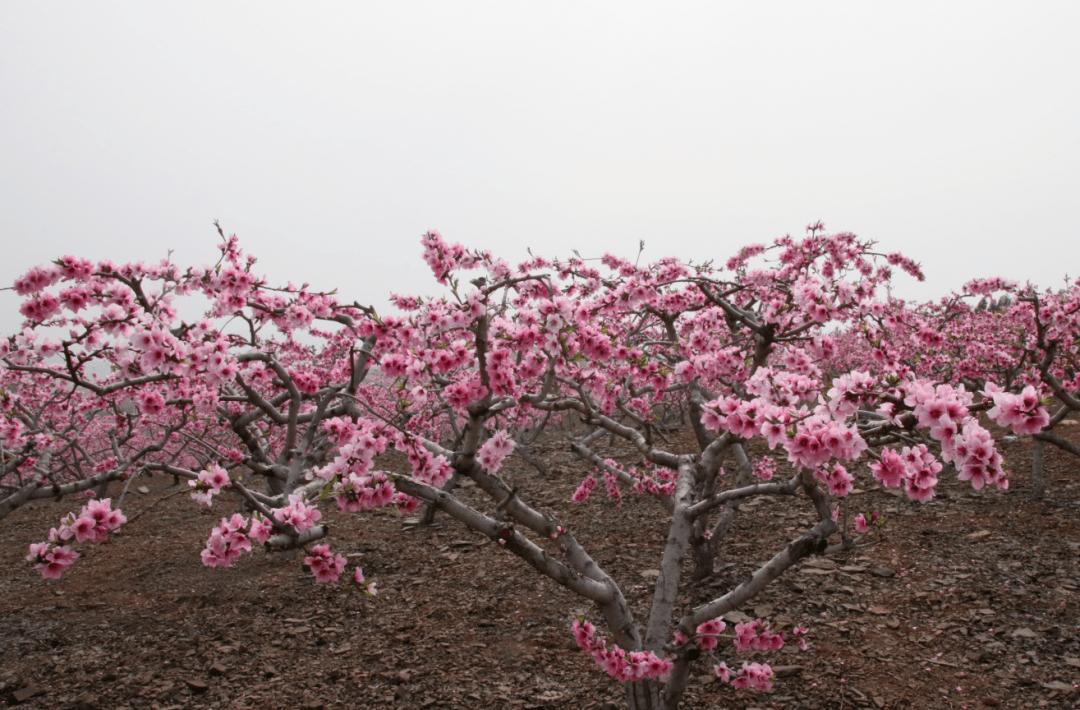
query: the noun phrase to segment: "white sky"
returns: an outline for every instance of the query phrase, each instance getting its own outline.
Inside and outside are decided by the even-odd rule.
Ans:
[[[547,256],[618,254],[632,257],[644,238],[647,260],[664,256],[724,260],[744,243],[768,241],[821,218],[833,230],[851,231],[922,261],[929,283],[898,280],[902,296],[933,298],[975,276],[999,275],[1054,286],[1080,271],[1076,221],[1080,187],[1080,2],[979,2],[563,3],[0,3],[0,284],[8,285],[30,266],[68,253],[96,258],[157,260],[172,248],[180,265],[215,259],[215,218],[260,259],[259,271],[277,282],[304,282],[382,307],[389,292],[438,293],[420,257],[419,236],[428,229],[517,261],[527,246]],[[0,291],[0,331],[18,323],[16,296]]]

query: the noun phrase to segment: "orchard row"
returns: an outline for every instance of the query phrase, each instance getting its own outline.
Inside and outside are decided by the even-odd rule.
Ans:
[[[1067,283],[1056,292],[996,279],[979,280],[933,304],[906,304],[887,290],[895,269],[923,278],[918,264],[848,233],[827,234],[819,222],[803,238],[745,247],[723,264],[665,259],[642,266],[620,258],[549,260],[538,256],[516,265],[426,233],[422,253],[442,291],[439,297],[392,296],[392,315],[303,285],[274,286],[224,232],[217,264],[184,268],[171,262],[116,264],[65,256],[16,280],[23,330],[0,340],[0,518],[33,499],[94,494],[145,471],[186,479],[195,503],[210,506],[224,490],[243,499],[248,515],[234,514],[211,531],[201,558],[210,567],[230,565],[256,543],[270,551],[303,548],[318,583],[344,575],[347,559],[333,552],[318,505],[329,498],[344,512],[391,506],[409,513],[422,503],[491,538],[523,563],[594,603],[610,634],[610,646],[585,619],[574,620],[572,634],[605,671],[625,683],[629,708],[676,708],[694,662],[711,656],[716,674],[736,687],[769,689],[771,668],[756,662],[729,669],[731,637],[735,653],[775,650],[792,641],[804,645],[806,629],[774,630],[761,620],[739,624],[727,638],[722,615],[739,607],[802,558],[857,547],[868,523],[865,514],[849,516],[846,498],[860,474],[920,501],[931,500],[941,475],[954,475],[976,488],[1010,485],[1001,455],[979,416],[1080,455],[1078,448],[1052,431],[1071,411],[1079,411],[1080,288]],[[616,504],[624,488],[655,499],[671,519],[650,609],[636,619],[620,588],[564,523],[521,497],[498,473],[513,454],[544,471],[528,448],[544,433],[561,437],[599,475]],[[790,539],[742,585],[693,609],[676,605],[688,554],[697,580],[711,574],[741,503],[758,496],[782,497],[815,511],[817,525]],[[99,495],[30,548],[28,559],[46,578],[57,578],[78,559],[77,545],[102,541],[126,522],[120,509]],[[592,448],[600,437],[619,437],[641,456],[635,467],[603,459]],[[665,435],[671,423],[688,419],[698,444],[694,453],[673,452]],[[486,494],[487,505],[469,505],[453,493],[464,477]],[[751,461],[745,442],[761,438],[773,455]],[[377,462],[391,448],[409,465],[384,471]],[[600,480],[588,475],[573,497],[583,505]],[[351,575],[372,596],[376,588],[357,567]],[[794,474],[780,481],[777,460]],[[576,428],[551,426],[570,418]]]

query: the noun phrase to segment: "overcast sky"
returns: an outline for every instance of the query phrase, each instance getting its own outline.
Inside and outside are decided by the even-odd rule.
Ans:
[[[419,237],[426,229],[518,261],[528,246],[545,256],[634,254],[643,238],[645,258],[725,259],[745,243],[769,241],[821,218],[831,230],[851,231],[922,262],[928,284],[898,278],[902,296],[935,298],[973,277],[996,275],[1053,286],[1080,272],[1080,2],[784,3],[605,3],[270,3],[0,3],[0,284],[7,285],[34,264],[68,253],[97,258],[158,260],[171,249],[182,266],[215,259],[215,218],[260,259],[258,270],[274,281],[308,282],[380,306],[391,292],[438,293],[420,257]],[[16,296],[0,291],[0,331],[18,323]]]

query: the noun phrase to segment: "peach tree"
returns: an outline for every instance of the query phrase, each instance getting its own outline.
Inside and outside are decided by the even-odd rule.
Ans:
[[[896,267],[922,277],[916,264],[846,233],[828,234],[816,223],[805,237],[743,248],[722,267],[668,258],[642,266],[620,258],[549,260],[537,256],[517,265],[425,234],[423,256],[444,292],[440,297],[393,296],[393,315],[299,285],[269,286],[233,238],[223,236],[219,262],[182,270],[172,263],[118,265],[66,257],[32,270],[17,281],[25,324],[1,343],[0,444],[3,448],[1,516],[31,499],[96,491],[147,470],[182,478],[196,504],[210,505],[227,490],[246,506],[211,530],[202,557],[206,566],[229,566],[257,543],[274,551],[301,548],[318,583],[345,575],[347,559],[331,551],[319,504],[329,499],[345,513],[392,505],[405,513],[424,503],[496,542],[502,550],[594,604],[606,633],[586,619],[572,619],[569,631],[604,671],[625,685],[629,708],[677,708],[693,664],[710,658],[714,673],[737,688],[769,689],[772,673],[767,663],[734,663],[734,653],[775,650],[787,643],[805,644],[805,629],[773,629],[761,618],[728,628],[722,616],[743,605],[804,557],[854,548],[866,526],[863,515],[849,521],[846,499],[859,473],[922,501],[932,498],[944,460],[974,484],[1008,485],[994,442],[975,416],[978,404],[966,389],[922,371],[836,365],[847,344],[834,329],[868,333],[898,311],[885,290]],[[510,455],[544,468],[527,449],[541,435],[565,442],[615,500],[625,489],[655,499],[668,524],[651,603],[639,619],[622,589],[572,528],[542,504],[533,504],[499,472]],[[712,574],[740,505],[763,495],[812,510],[817,524],[787,540],[739,586],[693,607],[677,603],[686,582]],[[27,560],[48,577],[58,577],[78,556],[71,544],[101,541],[124,524],[124,514],[100,495],[32,546]],[[673,410],[688,417],[697,444],[691,452],[673,447],[666,426]],[[642,463],[630,467],[597,454],[600,438],[622,441]],[[484,494],[486,503],[467,503],[454,486],[467,478]],[[591,473],[572,497],[583,505],[599,482]],[[773,453],[751,461],[746,444],[756,438]],[[205,315],[185,320],[189,299],[205,304]],[[357,567],[351,576],[373,595],[374,586]],[[579,428],[554,430],[550,423],[569,419]]]

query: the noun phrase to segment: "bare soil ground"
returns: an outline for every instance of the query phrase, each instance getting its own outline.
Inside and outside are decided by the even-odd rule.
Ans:
[[[496,545],[440,514],[433,528],[408,531],[391,512],[342,516],[324,502],[332,549],[347,555],[380,585],[378,598],[367,598],[351,580],[318,586],[302,567],[302,557],[248,553],[231,569],[205,569],[198,557],[212,526],[235,509],[223,494],[209,511],[172,487],[171,477],[137,478],[122,507],[132,521],[106,545],[78,545],[82,558],[58,581],[44,581],[22,561],[28,548],[81,500],[36,502],[0,522],[0,706],[90,710],[192,708],[595,708],[622,703],[622,688],[576,648],[568,631],[571,614],[601,619],[587,603],[535,573]],[[1080,699],[1080,621],[1076,599],[1080,581],[1080,461],[1047,446],[1048,496],[1040,501],[1030,498],[1031,440],[1003,449],[1012,474],[1012,490],[977,492],[947,476],[935,501],[922,506],[877,487],[862,464],[851,513],[877,511],[885,520],[874,545],[830,560],[808,559],[741,611],[780,624],[808,625],[811,645],[807,652],[737,655],[729,643],[720,648],[730,667],[752,659],[783,667],[769,695],[735,690],[710,677],[711,663],[699,663],[684,703],[686,708],[890,708],[1073,707]],[[614,507],[599,488],[585,504],[572,504],[569,497],[589,469],[556,444],[538,447],[552,475],[545,480],[514,457],[503,472],[524,499],[558,516],[622,585],[638,612],[646,610],[666,531],[663,511],[654,501],[624,492],[623,508]],[[768,500],[744,506],[713,577],[685,590],[680,603],[694,605],[734,587],[781,544],[812,522],[806,501]],[[1080,442],[1080,425],[1059,430]]]

